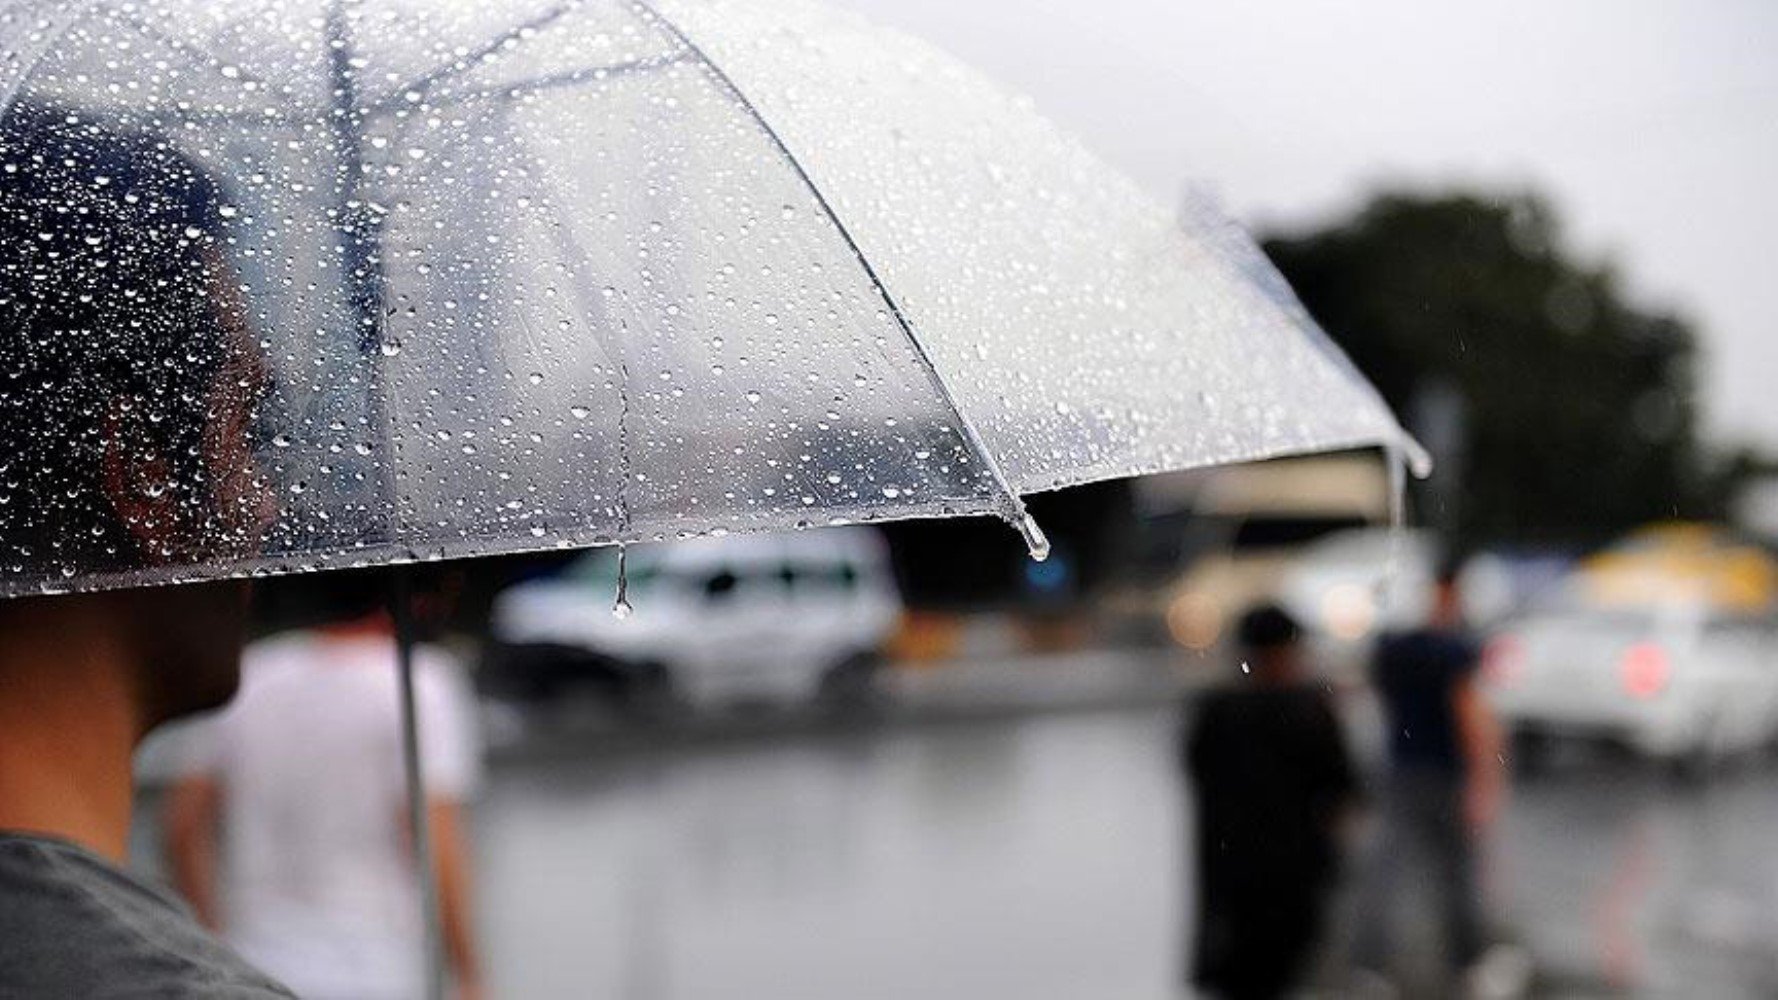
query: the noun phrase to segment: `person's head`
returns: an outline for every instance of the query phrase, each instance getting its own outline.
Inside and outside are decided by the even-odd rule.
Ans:
[[[1456,559],[1449,559],[1440,563],[1434,574],[1432,601],[1428,624],[1435,628],[1456,628],[1464,622],[1464,601],[1461,583],[1461,565]]]
[[[250,432],[267,378],[220,250],[220,197],[216,182],[160,135],[111,127],[76,111],[16,102],[0,116],[0,318],[0,565],[16,577],[80,583],[97,577],[122,582],[139,572],[248,555],[261,543],[267,497],[255,482]],[[245,587],[237,583],[42,600],[100,602],[142,661],[141,701],[161,718],[224,700],[233,689]],[[9,607],[0,617],[0,630],[30,611]]]
[[[1280,681],[1294,679],[1300,669],[1300,652],[1301,626],[1289,613],[1275,604],[1263,604],[1249,610],[1243,614],[1237,626],[1236,639],[1242,656],[1257,678],[1263,681]]]

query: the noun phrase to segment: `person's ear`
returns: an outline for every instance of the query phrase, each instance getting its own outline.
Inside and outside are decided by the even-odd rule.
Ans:
[[[118,396],[108,407],[102,422],[103,441],[100,456],[99,480],[106,498],[138,548],[152,563],[171,554],[178,538],[177,507],[181,492],[173,482],[172,462],[157,446],[138,400]]]

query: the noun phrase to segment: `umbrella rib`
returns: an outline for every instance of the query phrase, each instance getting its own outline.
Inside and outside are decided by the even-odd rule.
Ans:
[[[582,68],[555,73],[500,87],[487,87],[433,101],[433,105],[453,105],[470,103],[478,100],[511,99],[519,93],[531,94],[553,89],[578,85],[590,80],[597,80],[666,68],[689,59],[694,55],[687,49],[667,54],[640,58],[589,69]],[[390,102],[381,102],[371,110],[378,110]]]
[[[673,53],[638,58],[594,68],[569,70],[499,87],[488,87],[451,97],[436,103],[454,105],[484,100],[509,99],[520,93],[532,93],[580,84],[590,78],[600,79],[670,67],[693,55],[688,49]],[[565,3],[501,34],[456,62],[437,69],[393,90],[392,94],[359,110],[362,118],[388,113],[396,104],[397,96],[416,91],[423,91],[468,71],[476,62],[526,32],[542,29],[572,11],[578,3]],[[139,17],[114,12],[95,0],[90,0],[85,10],[70,17],[57,35],[57,39],[89,11],[217,70],[234,65],[201,46],[169,35]],[[272,112],[269,107],[254,111],[189,111],[178,116],[187,121],[209,123],[239,121],[293,125],[309,121],[309,115]],[[256,84],[267,96],[277,92],[270,82],[242,67],[234,66],[239,79]],[[53,48],[54,39],[41,50],[33,65]],[[29,66],[18,74],[20,82],[29,72]]]
[[[149,23],[135,16],[115,14],[101,6],[98,11],[100,16],[133,29],[150,40],[164,44],[180,54],[192,57],[218,70],[232,67],[240,79],[265,88],[269,92],[273,89],[270,83],[263,78],[241,67],[233,65],[201,46],[166,34]]]
[[[99,0],[88,0],[81,10],[69,12],[65,21],[46,38],[29,61],[18,67],[5,86],[0,89],[0,113],[10,108],[17,93],[31,74],[81,18],[97,4]]]
[[[1050,545],[970,419],[966,416],[903,310],[827,198],[775,128],[735,82],[681,27],[661,13],[651,0],[638,0],[638,5],[647,10],[661,26],[679,41],[747,112],[806,187],[825,216],[832,223],[895,320],[946,406],[955,416],[966,443],[976,453],[1001,496],[1001,517],[1022,533],[1034,559],[1046,559]]]
[[[441,66],[394,90],[395,95],[428,90],[434,85],[466,72],[476,64],[508,43],[522,37],[526,33],[544,28],[563,17],[579,4],[573,3],[562,3],[535,17],[503,32],[454,62]],[[396,99],[391,95],[368,108],[367,113],[384,112]]]
[[[682,50],[667,55],[653,56],[587,69],[569,70],[501,86],[436,97],[428,102],[429,107],[454,107],[482,101],[513,103],[520,94],[533,94],[583,84],[589,80],[602,80],[667,68],[692,59],[692,53]],[[272,110],[268,108],[257,111],[216,111],[194,110],[181,112],[180,119],[193,123],[220,124],[235,123],[295,126],[311,121],[314,114]],[[365,116],[389,113],[393,102],[379,101],[360,113]]]

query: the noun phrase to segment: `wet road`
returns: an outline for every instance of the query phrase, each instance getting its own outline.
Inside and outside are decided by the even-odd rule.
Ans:
[[[1732,764],[1705,779],[1681,779],[1633,760],[1581,758],[1518,782],[1513,807],[1491,858],[1489,880],[1493,898],[1537,956],[1540,975],[1550,995],[1778,997],[1778,765],[1768,759]]]
[[[478,814],[483,913],[492,982],[500,996],[605,996],[631,1000],[707,997],[829,998],[1170,996],[1179,920],[1180,795],[1164,752],[1167,723],[1155,712],[1100,712],[932,725],[866,735],[805,736],[784,743],[752,740],[591,762],[512,763],[500,767]]]
[[[813,731],[580,755],[508,756],[496,765],[478,814],[482,924],[495,996],[599,996],[636,1000],[709,998],[1172,997],[1187,914],[1181,852],[1190,825],[1171,756],[1175,732],[1171,712],[1142,707],[894,726],[860,734]],[[1693,787],[1622,760],[1570,760],[1519,786],[1487,871],[1504,930],[1532,949],[1541,996],[1778,996],[1778,766],[1750,764]]]

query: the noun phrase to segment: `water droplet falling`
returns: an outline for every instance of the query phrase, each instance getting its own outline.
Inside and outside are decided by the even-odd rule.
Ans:
[[[620,620],[627,619],[633,613],[633,607],[628,598],[627,559],[627,547],[620,543],[618,547],[618,558],[616,591],[612,611],[613,616]]]

